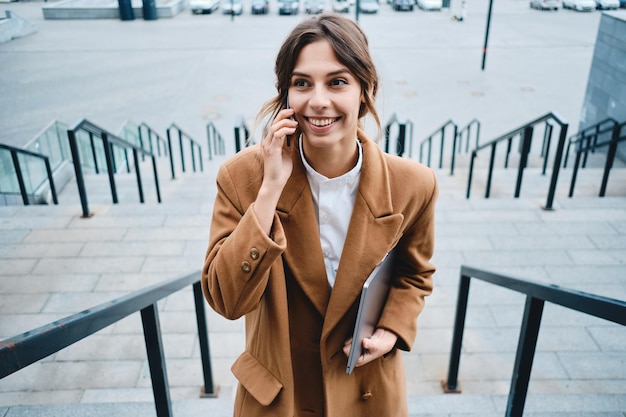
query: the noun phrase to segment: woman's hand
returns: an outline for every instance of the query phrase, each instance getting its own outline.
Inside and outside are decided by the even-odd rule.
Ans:
[[[390,352],[394,347],[397,341],[397,335],[391,331],[380,328],[378,328],[370,338],[363,339],[362,348],[363,346],[363,352],[357,361],[355,366],[358,367],[366,364]],[[352,345],[352,339],[349,339],[344,346],[343,350],[346,356],[348,356]]]
[[[261,145],[264,170],[263,180],[254,205],[254,211],[261,226],[265,233],[269,235],[273,220],[275,209],[283,189],[293,170],[293,163],[291,158],[290,149],[286,148],[286,137],[295,133],[297,126],[297,121],[290,119],[294,114],[293,109],[284,109],[278,113]]]

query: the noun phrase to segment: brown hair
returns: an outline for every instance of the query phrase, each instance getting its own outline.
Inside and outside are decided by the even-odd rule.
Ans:
[[[369,113],[374,117],[380,134],[381,128],[381,123],[374,103],[378,88],[379,81],[377,72],[370,54],[367,37],[355,22],[336,13],[324,13],[305,20],[298,24],[291,32],[283,43],[277,56],[275,66],[277,96],[267,101],[262,107],[257,118],[258,121],[266,116],[271,115],[269,123],[274,119],[276,115],[285,105],[293,71],[300,52],[305,46],[320,40],[327,40],[333,48],[337,58],[360,82],[364,101],[359,111],[359,117],[362,118]]]

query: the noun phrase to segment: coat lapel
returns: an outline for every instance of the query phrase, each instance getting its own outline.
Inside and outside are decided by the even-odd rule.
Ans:
[[[400,229],[404,215],[393,212],[389,176],[383,154],[375,143],[361,135],[363,147],[363,164],[359,187],[336,278],[326,313],[322,337],[330,332],[345,314],[359,296],[364,282],[375,267],[393,247],[399,238]]]
[[[277,207],[277,212],[285,230],[287,245],[284,255],[285,262],[292,273],[295,280],[315,306],[321,316],[325,315],[330,295],[330,286],[327,280],[318,227],[311,193],[306,175],[305,169],[299,156],[299,151],[295,147],[294,152],[294,166],[292,174],[283,191]]]

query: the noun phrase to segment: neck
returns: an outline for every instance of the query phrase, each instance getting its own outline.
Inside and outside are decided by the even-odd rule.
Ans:
[[[350,171],[356,164],[358,160],[358,147],[355,139],[345,146],[329,148],[321,148],[309,149],[309,146],[303,143],[304,154],[307,161],[318,173],[328,178],[336,178]]]

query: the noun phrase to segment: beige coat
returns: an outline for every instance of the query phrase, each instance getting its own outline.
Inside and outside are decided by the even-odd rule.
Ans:
[[[235,319],[245,315],[246,349],[231,368],[239,382],[234,413],[235,417],[301,417],[407,417],[405,381],[402,358],[397,349],[410,350],[416,334],[416,319],[424,305],[424,297],[432,291],[432,277],[435,267],[429,262],[434,248],[434,212],[438,188],[434,172],[418,163],[383,153],[376,144],[359,131],[363,149],[363,163],[359,187],[343,251],[332,292],[327,281],[314,207],[304,168],[297,152],[293,152],[294,169],[278,203],[270,237],[262,232],[251,207],[261,183],[262,170],[258,145],[243,150],[220,167],[217,178],[218,192],[215,202],[209,244],[202,276],[204,294],[212,308],[226,318]],[[346,357],[342,351],[344,343],[351,335],[356,315],[359,294],[363,283],[375,266],[396,243],[401,248],[396,272],[397,276],[378,325],[399,335],[397,347],[384,357],[358,368],[350,375],[346,375]]]

